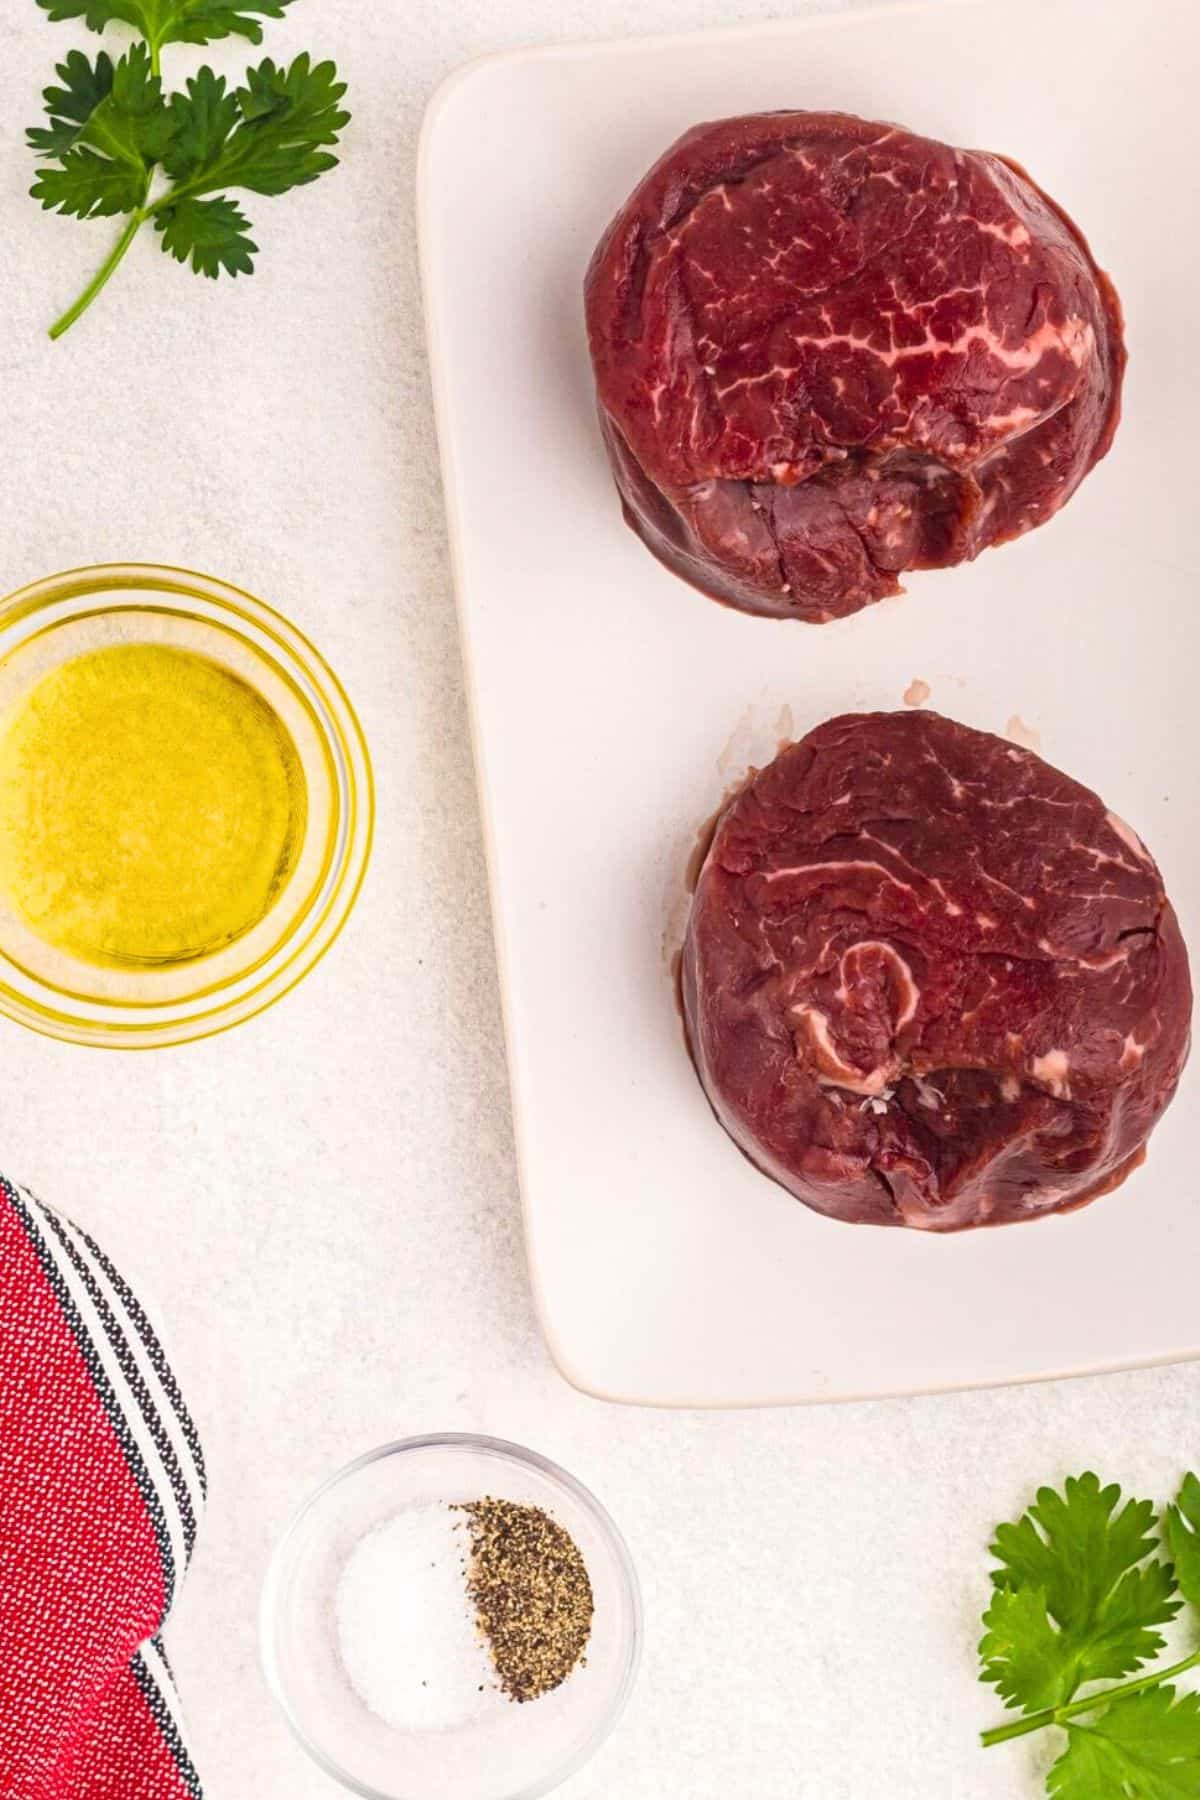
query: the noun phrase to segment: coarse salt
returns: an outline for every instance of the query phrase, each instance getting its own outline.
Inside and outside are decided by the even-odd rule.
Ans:
[[[367,1709],[392,1728],[403,1731],[449,1731],[473,1721],[486,1709],[505,1706],[467,1594],[465,1568],[469,1545],[457,1517],[446,1504],[408,1506],[361,1539],[347,1558],[336,1593],[336,1622],[341,1661],[352,1686]]]

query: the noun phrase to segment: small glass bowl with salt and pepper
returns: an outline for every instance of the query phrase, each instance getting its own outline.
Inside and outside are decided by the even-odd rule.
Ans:
[[[633,1685],[642,1641],[638,1579],[613,1520],[587,1490],[553,1463],[514,1445],[483,1437],[450,1434],[402,1441],[366,1455],[332,1477],[302,1506],[273,1555],[263,1593],[260,1628],[267,1678],[296,1736],[326,1771],[367,1800],[530,1800],[548,1793],[583,1765],[614,1725]]]

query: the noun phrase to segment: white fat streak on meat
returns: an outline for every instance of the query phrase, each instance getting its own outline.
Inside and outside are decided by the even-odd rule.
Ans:
[[[960,916],[963,912],[963,907],[947,895],[944,884],[939,877],[928,877],[929,883],[937,892],[943,901],[947,916]]]
[[[984,868],[980,867],[974,873],[991,888],[997,889],[1009,896],[1024,908],[1031,911],[1036,909],[1036,903],[1029,895],[1022,893],[1010,885],[989,874]],[[994,919],[990,924],[995,925]]]
[[[1124,1039],[1122,1054],[1118,1066],[1122,1072],[1126,1072],[1140,1065],[1144,1057],[1147,1046],[1132,1033],[1127,1033]]]
[[[839,965],[841,983],[836,996],[845,1005],[851,998],[851,982],[855,975],[847,966],[869,950],[887,959],[896,978],[902,1000],[892,1029],[897,1033],[916,1016],[921,992],[909,964],[891,944],[878,939],[866,939],[858,942],[842,953]]]
[[[1015,219],[1005,224],[977,220],[973,221],[977,230],[1017,249],[1026,248],[1031,244],[1031,235],[1025,225]]]
[[[941,898],[948,916],[959,916],[964,909],[947,895],[942,880],[926,875],[869,832],[859,833],[861,843],[877,845],[911,872],[915,882],[908,882],[881,861],[863,858],[792,865],[762,873],[761,879],[769,884],[781,880],[829,874],[841,876],[850,871],[878,874],[906,894],[917,895],[919,882],[933,888]],[[1127,962],[1137,946],[1128,941],[1102,954],[1089,955],[1068,951],[1043,937],[1038,940],[1038,948],[1057,961],[1091,971],[1103,971]],[[1036,901],[977,865],[973,873],[985,884],[1009,897],[1027,911],[1036,911]],[[1144,865],[1154,867],[1140,840],[1114,813],[1106,815],[1113,832],[1137,854]],[[979,908],[973,914],[979,930],[990,934],[999,929],[1000,920]],[[1108,900],[1109,892],[1102,890],[1090,895],[1076,892],[1076,899]],[[962,782],[950,776],[955,798],[960,800],[967,792]],[[1020,796],[999,804],[1006,808],[1017,804],[1025,797]],[[833,804],[848,800],[849,794],[839,794]],[[1010,750],[1006,753],[1019,761],[1022,752]],[[1070,803],[1046,800],[1045,804],[1066,806]]]
[[[1043,416],[1039,409],[1026,405],[1018,405],[1006,413],[993,413],[988,416],[987,422],[989,429],[995,432],[1003,432],[1009,439],[1019,435],[1022,429],[1040,420]],[[996,496],[989,496],[994,505]]]
[[[1131,940],[1127,940],[1105,954],[1089,955],[1073,953],[1057,946],[1043,936],[1038,941],[1038,948],[1050,958],[1061,964],[1074,966],[1090,972],[1103,972],[1129,962],[1136,949],[1136,944]],[[1103,893],[1076,893],[1075,898],[1103,902],[1111,897]]]
[[[920,991],[909,964],[892,946],[881,942],[869,945],[863,944],[858,947],[860,951],[868,947],[875,948],[889,959],[893,970],[898,979],[900,992],[903,998],[894,1023],[894,1029],[897,1033],[915,1018],[919,1006]]]
[[[952,340],[936,336],[927,326],[922,340],[883,349],[873,344],[868,337],[858,333],[829,331],[823,335],[808,335],[797,340],[797,349],[820,352],[841,347],[860,351],[890,369],[920,356],[933,355],[965,358],[972,350],[980,350],[1010,373],[1025,375],[1049,355],[1062,355],[1076,367],[1081,369],[1095,351],[1095,332],[1089,321],[1069,318],[1060,326],[1046,320],[1020,344],[1010,347],[987,323],[969,326]],[[797,362],[785,362],[715,387],[717,398],[723,399],[742,388],[780,379],[793,379],[799,371]],[[996,416],[1001,424],[1008,415]],[[1022,415],[1031,409],[1020,408]]]
[[[760,879],[769,885],[782,880],[830,874],[840,877],[849,872],[869,872],[882,877],[906,894],[916,895],[918,889],[879,860],[860,858],[795,864],[761,872]],[[943,901],[948,916],[960,916],[964,909],[946,894],[944,883],[938,878],[925,875],[904,859],[891,846],[880,844],[882,848],[911,871],[917,881],[932,887]],[[1010,896],[1027,910],[1035,910],[1035,901],[980,869],[975,869],[979,878]],[[974,918],[980,929],[989,933],[999,929],[999,919],[978,909]],[[869,832],[859,832],[862,843],[880,843]],[[839,795],[832,805],[844,800],[848,795]],[[959,798],[966,790],[958,782]]]
[[[793,1007],[792,1018],[808,1027],[817,1066],[816,1078],[821,1085],[839,1088],[864,1096],[874,1103],[873,1111],[886,1110],[886,1101],[891,1099],[889,1084],[902,1068],[895,1054],[866,1073],[844,1059],[833,1040],[828,1014],[807,1001]],[[892,1029],[894,1038],[916,1017],[921,993],[908,963],[893,946],[880,940],[862,940],[843,953],[839,965],[841,981],[836,997],[843,1006],[851,1002],[855,975],[851,963],[868,951],[886,959],[897,982],[899,1001]]]
[[[935,355],[965,360],[979,349],[1010,372],[1010,379],[1024,378],[1049,355],[1062,354],[1078,372],[1095,356],[1095,332],[1087,321],[1069,320],[1060,328],[1046,322],[1019,347],[1007,347],[987,325],[972,326],[951,341],[938,338],[926,327],[922,341],[883,349],[856,333],[830,332],[797,340],[796,350],[822,352],[839,345],[869,356],[892,373],[915,357]],[[1045,409],[1022,403],[1000,408],[977,421],[985,440],[972,460],[963,460],[962,467],[984,467],[1045,420]],[[799,353],[795,361],[774,363],[770,368],[720,384],[709,375],[714,399],[722,406],[741,389],[777,383],[786,387],[801,377],[802,361]],[[904,426],[904,439],[910,447],[931,445],[941,416],[931,417],[931,402],[923,395],[912,402]],[[796,465],[787,460],[774,462],[766,472],[776,484],[789,485],[796,479]],[[943,479],[945,473],[940,456],[925,469],[913,473],[930,487]],[[1003,482],[998,479],[984,502],[988,512],[998,503]],[[870,479],[877,478],[877,469],[869,463],[862,472]],[[887,542],[899,542],[901,533],[884,534]],[[1050,410],[1057,411],[1064,401],[1060,392]],[[695,420],[689,434],[696,445]],[[655,417],[659,418],[657,393],[654,397]]]
[[[1115,812],[1110,811],[1106,812],[1106,824],[1121,841],[1143,864],[1152,865],[1152,859],[1138,835]]]
[[[833,1040],[827,1015],[820,1009],[803,1001],[792,1008],[792,1016],[808,1028],[817,1062],[817,1079],[819,1083],[871,1098],[882,1094],[897,1071],[895,1060],[891,1059],[866,1073],[843,1060]]]
[[[878,861],[858,859],[853,860],[847,859],[791,865],[763,872],[760,878],[768,884],[783,880],[823,874],[833,874],[839,877],[851,871],[870,872],[881,876],[907,893],[914,893],[913,888]]]
[[[1032,1058],[1029,1067],[1030,1076],[1036,1083],[1047,1088],[1055,1098],[1070,1098],[1069,1074],[1071,1062],[1066,1051],[1060,1048],[1054,1048],[1040,1055]]]

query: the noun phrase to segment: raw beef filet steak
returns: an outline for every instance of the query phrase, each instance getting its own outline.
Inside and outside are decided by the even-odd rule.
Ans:
[[[697,883],[684,951],[683,990],[688,1033],[699,1076],[719,1119],[751,1160],[813,1208],[845,1220],[946,1230],[1016,1220],[1076,1206],[1114,1187],[1142,1160],[1146,1138],[1173,1094],[1188,1050],[1191,995],[1186,952],[1158,870],[1137,836],[1092,793],[1028,751],[930,713],[847,715],[823,724],[753,777],[722,817]]]
[[[587,320],[603,430],[627,521],[665,565],[713,597],[755,613],[824,622],[898,592],[904,570],[948,567],[1043,523],[1058,510],[1109,446],[1117,423],[1124,356],[1118,298],[1075,226],[1015,163],[839,113],[779,112],[700,125],[685,134],[644,178],[596,248],[586,279]]]

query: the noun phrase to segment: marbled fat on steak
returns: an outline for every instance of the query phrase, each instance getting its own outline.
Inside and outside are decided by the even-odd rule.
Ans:
[[[812,1208],[845,1220],[946,1230],[1021,1219],[1076,1206],[1114,1187],[1142,1160],[1146,1138],[1174,1092],[1188,1051],[1191,995],[1186,951],[1158,869],[1136,835],[1091,792],[1026,750],[927,712],[843,716],[823,724],[754,776],[720,820],[694,895],[683,960],[684,1013],[697,1070],[717,1116],[748,1157]]]
[[[825,622],[899,591],[903,571],[956,565],[1051,518],[1110,445],[1118,417],[1124,357],[1119,300],[1076,227],[1016,164],[838,113],[780,112],[701,125],[686,133],[645,177],[596,248],[586,279],[586,313],[603,430],[627,520],[664,564],[713,597],[755,613]]]

